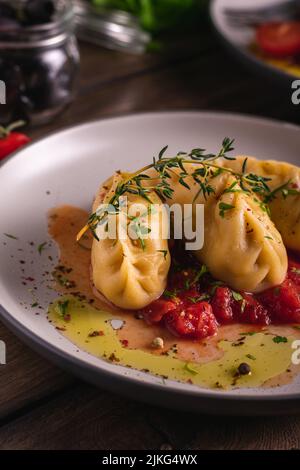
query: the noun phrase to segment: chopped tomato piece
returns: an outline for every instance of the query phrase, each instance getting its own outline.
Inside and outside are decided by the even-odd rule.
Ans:
[[[142,313],[146,322],[150,324],[156,323],[160,322],[165,314],[176,309],[177,305],[175,301],[170,300],[166,300],[162,298],[159,299],[153,302],[148,306],[142,310]]]
[[[239,300],[233,300],[233,304],[234,320],[237,322],[263,325],[267,325],[271,323],[271,320],[268,314],[267,310],[254,296],[250,294],[243,293],[242,295],[243,299]]]
[[[259,295],[260,300],[272,314],[272,318],[276,323],[276,321],[284,323],[300,323],[300,298],[298,290],[296,286],[291,279],[286,279],[281,285],[275,288],[268,290]]]
[[[164,320],[167,327],[174,335],[187,338],[196,339],[202,339],[216,334],[218,325],[210,304],[206,302],[200,302],[183,310],[179,309],[170,312],[165,315]]]
[[[270,323],[270,319],[267,311],[259,301],[252,295],[244,293],[237,293],[241,298],[236,300],[233,295],[232,290],[227,287],[218,287],[211,303],[213,310],[213,312],[217,319],[222,324],[234,322],[232,321],[243,323],[257,324],[266,325]]]
[[[296,55],[300,53],[300,21],[291,21],[289,22],[271,22],[260,25],[257,29],[256,36],[257,42],[262,51],[271,56],[281,58],[292,56]]]
[[[179,269],[170,272],[167,289],[159,300],[155,301],[141,311],[147,323],[151,324],[156,323],[164,324],[172,334],[183,338],[202,339],[215,334],[219,325],[234,323],[244,323],[260,325],[267,325],[271,323],[300,323],[300,259],[294,252],[289,259],[289,266],[286,280],[279,286],[258,294],[251,294],[243,292],[236,292],[224,284],[217,284],[213,278],[209,275],[197,277],[197,273],[201,272],[201,268],[193,267]]]
[[[229,323],[233,321],[232,298],[232,291],[227,287],[217,287],[213,298],[211,303],[214,315],[215,315],[217,320],[222,324],[225,323]]]

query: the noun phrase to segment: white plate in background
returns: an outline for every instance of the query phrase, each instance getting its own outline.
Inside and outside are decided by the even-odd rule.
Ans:
[[[297,78],[299,79],[299,75],[295,75],[268,63],[256,56],[249,50],[249,46],[255,41],[255,29],[251,27],[232,25],[226,14],[226,8],[237,9],[240,11],[253,9],[257,10],[266,6],[287,3],[291,0],[212,0],[210,4],[210,16],[215,29],[226,46],[240,59],[247,65],[250,66],[260,72],[277,79],[286,83]]]

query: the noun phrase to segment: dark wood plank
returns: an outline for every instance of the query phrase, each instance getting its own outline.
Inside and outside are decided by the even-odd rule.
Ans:
[[[0,427],[0,450],[15,449],[78,449],[101,450],[159,449],[166,444],[177,450],[228,449],[292,449],[300,447],[300,417],[261,418],[229,417],[215,417],[176,412],[149,406],[96,390],[88,386],[79,386],[48,401],[10,422]]]
[[[7,359],[7,365],[0,365],[0,376],[1,380],[0,395],[0,419],[14,412],[18,409],[27,406],[31,403],[41,399],[43,397],[51,395],[54,392],[63,388],[75,379],[43,359],[17,339],[5,326],[0,323],[0,338],[6,343]]]
[[[165,441],[169,443],[175,449],[197,450],[244,449],[260,449],[265,450],[272,449],[276,450],[283,449],[295,449],[300,447],[300,416],[272,417],[230,417],[206,416],[187,413],[176,413],[166,410],[162,412],[157,408],[151,414],[150,423],[163,434],[165,435]]]
[[[103,85],[110,81],[116,81],[131,75],[149,71],[160,68],[165,68],[173,63],[177,63],[186,59],[205,54],[207,54],[212,50],[219,49],[219,45],[216,37],[210,30],[209,25],[204,24],[202,28],[197,32],[186,33],[183,37],[176,35],[167,38],[161,42],[161,46],[159,50],[155,52],[148,52],[140,55],[131,53],[114,51],[105,49],[92,44],[80,42],[80,50],[81,60],[79,86],[79,95],[83,90]]]
[[[143,111],[200,109],[213,109],[234,112],[240,112],[272,117],[279,117],[295,122],[300,122],[300,114],[296,106],[291,104],[291,91],[288,86],[276,87],[260,77],[253,76],[245,69],[237,66],[233,59],[217,50],[201,57],[170,65],[166,68],[160,68],[149,71],[145,74],[133,74],[116,82],[112,81],[98,88],[86,90],[83,94],[79,96],[69,109],[51,125],[46,127],[46,131],[53,131],[64,126],[104,117]],[[33,136],[39,136],[42,131],[38,129],[33,132]],[[223,70],[227,72],[220,73]]]
[[[0,427],[0,449],[133,449],[150,449],[159,448],[164,441],[163,436],[149,424],[147,416],[147,408],[140,404],[109,394],[104,393],[88,386],[74,388],[72,391],[54,399],[6,425]]]

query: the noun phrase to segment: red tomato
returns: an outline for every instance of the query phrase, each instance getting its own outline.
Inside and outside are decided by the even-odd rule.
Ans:
[[[22,121],[18,121],[9,125],[9,126],[5,128],[0,125],[0,160],[7,156],[19,148],[27,144],[31,140],[24,134],[13,130],[26,124]]]
[[[28,143],[30,140],[27,136],[21,133],[13,132],[7,136],[3,138],[0,138],[0,160],[7,156],[22,146]]]
[[[300,323],[300,303],[299,288],[289,279],[287,279],[279,286],[268,290],[260,294],[260,300],[271,313],[273,322],[290,323]]]
[[[164,318],[165,323],[170,332],[175,335],[180,337],[194,339],[202,339],[214,335],[217,331],[218,325],[210,304],[206,302],[200,302],[183,310],[179,309],[170,312],[165,315]]]
[[[259,301],[252,295],[244,293],[240,294],[242,298],[237,300],[234,299],[231,289],[227,287],[218,287],[213,298],[211,303],[213,310],[213,312],[220,324],[224,324],[232,322],[248,323],[253,324],[267,325],[271,322],[267,311]]]
[[[271,322],[267,309],[262,305],[260,301],[256,299],[253,295],[244,293],[242,294],[243,300],[233,300],[232,304],[233,304],[234,319],[236,322],[263,325],[269,325]]]
[[[293,56],[300,53],[300,21],[293,21],[289,22],[272,22],[263,24],[258,27],[256,34],[257,43],[262,50],[264,52],[268,55],[275,57],[282,58]]]
[[[165,314],[176,309],[177,305],[176,303],[170,300],[166,300],[162,298],[161,298],[157,300],[156,300],[149,305],[143,309],[141,311],[144,317],[145,321],[149,324],[157,323],[160,322]]]
[[[232,291],[227,287],[217,287],[211,303],[214,315],[215,315],[217,320],[222,324],[229,323],[233,321],[232,298]]]

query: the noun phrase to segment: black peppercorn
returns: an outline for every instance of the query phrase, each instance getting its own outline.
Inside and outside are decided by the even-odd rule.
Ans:
[[[251,368],[249,364],[245,363],[241,363],[238,367],[238,373],[241,375],[250,375],[251,373]]]

